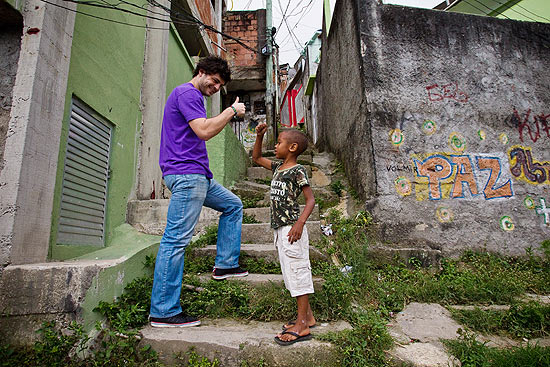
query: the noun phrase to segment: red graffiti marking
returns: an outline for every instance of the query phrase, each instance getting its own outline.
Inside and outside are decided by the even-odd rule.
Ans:
[[[550,122],[547,120],[550,118],[550,114],[546,115],[542,113],[539,115],[532,115],[534,126],[531,125],[530,119],[531,113],[531,109],[528,109],[523,120],[520,116],[517,110],[514,109],[514,112],[512,116],[512,122],[518,129],[520,137],[520,141],[523,142],[523,137],[524,129],[527,129],[527,133],[533,142],[536,142],[541,136],[541,129],[545,132],[547,137],[550,138]]]
[[[469,97],[465,92],[459,91],[457,82],[452,82],[442,86],[435,84],[425,87],[428,93],[428,97],[430,101],[441,101],[445,99],[452,99],[458,102],[465,103],[468,101]]]
[[[30,34],[36,34],[40,32],[40,29],[38,28],[31,28],[27,30],[27,33]]]
[[[512,166],[510,170],[513,175],[518,178],[521,178],[526,181],[533,184],[539,184],[550,183],[550,162],[537,162],[533,160],[530,148],[519,147],[515,146],[509,152],[509,157]]]

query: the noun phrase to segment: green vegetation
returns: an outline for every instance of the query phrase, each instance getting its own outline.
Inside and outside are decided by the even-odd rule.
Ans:
[[[90,348],[86,354],[82,353],[90,340],[84,333],[81,325],[73,323],[64,332],[53,322],[46,322],[39,331],[40,339],[31,347],[20,347],[16,348],[4,345],[0,346],[0,367],[17,366],[40,367],[46,366],[61,367],[108,367],[136,366],[147,367],[160,366],[155,352],[149,347],[139,348],[139,340],[136,336],[137,332],[129,332],[124,334],[103,328],[99,325],[95,326],[99,332],[94,347]]]
[[[205,247],[211,245],[216,245],[217,239],[218,226],[215,223],[214,225],[210,225],[204,228],[203,233],[199,237],[199,238],[191,242],[191,243],[187,248],[187,250],[194,248],[201,247]]]
[[[511,305],[510,309],[505,311],[483,310],[477,307],[473,310],[451,310],[453,317],[461,324],[468,327],[473,330],[483,333],[497,334],[509,337],[518,338],[533,338],[550,336],[550,305],[542,305],[535,302],[523,303],[516,302]]]
[[[461,361],[463,367],[535,367],[550,366],[550,348],[545,348],[537,345],[527,344],[523,346],[505,349],[490,348],[484,343],[477,341],[474,334],[463,332],[459,340],[447,341],[444,343],[454,356]]]
[[[511,304],[509,311],[452,311],[460,323],[478,332],[487,332],[520,338],[549,336],[550,306],[517,301],[526,293],[550,294],[550,240],[541,245],[545,258],[536,257],[531,250],[526,258],[509,258],[483,252],[466,252],[458,259],[444,259],[436,266],[422,267],[420,259],[398,260],[388,265],[374,262],[368,252],[373,232],[370,214],[362,212],[351,218],[342,218],[339,212],[331,210],[325,220],[332,225],[333,236],[324,237],[314,245],[330,256],[335,264],[317,260],[312,262],[313,273],[324,278],[322,285],[309,300],[318,322],[346,320],[353,326],[352,330],[316,335],[319,339],[332,342],[339,349],[341,366],[388,366],[386,351],[394,344],[385,327],[392,315],[411,302],[436,302],[444,305],[465,304],[475,305],[498,304]],[[0,347],[0,365],[57,366],[160,366],[154,351],[139,348],[136,330],[147,322],[152,282],[152,275],[133,280],[115,302],[101,302],[95,310],[106,316],[108,327],[98,327],[100,334],[96,347],[85,357],[78,353],[89,341],[78,325],[73,325],[70,333],[59,332],[52,323],[41,329],[42,339],[31,349],[14,349],[7,346]],[[181,299],[182,306],[191,316],[264,321],[285,321],[295,317],[295,302],[281,284],[271,284],[255,287],[243,282],[202,281],[194,274],[211,272],[214,256],[200,256],[188,250]],[[531,345],[505,350],[492,349],[476,340],[474,334],[464,332],[460,339],[446,342],[447,348],[466,366],[498,367],[505,366],[549,366],[550,349]],[[280,273],[279,264],[244,256],[240,263],[253,273]],[[192,351],[178,358],[185,365],[203,367],[218,366],[219,360],[211,361]],[[192,245],[190,249],[216,244],[217,226],[210,226]],[[264,362],[246,361],[241,366],[264,366]],[[151,266],[155,261],[150,257],[145,261]],[[342,272],[344,265],[351,271]]]
[[[340,180],[339,180],[332,182],[330,185],[331,190],[339,197],[341,197],[342,193],[342,191],[344,188],[344,186]]]
[[[259,202],[263,200],[263,195],[259,195],[249,198],[241,198],[241,200],[243,204],[243,208],[245,209],[249,208],[260,207]],[[262,205],[265,206],[267,205]]]
[[[249,215],[245,213],[243,213],[243,218],[242,223],[245,224],[249,224],[260,223],[256,218],[254,215]]]
[[[261,184],[262,184],[270,186],[271,184],[271,179],[267,178],[258,178],[254,180],[256,181],[254,182]]]

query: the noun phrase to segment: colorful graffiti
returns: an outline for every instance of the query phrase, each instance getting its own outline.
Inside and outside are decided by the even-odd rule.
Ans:
[[[524,199],[523,204],[524,202],[524,206],[528,209],[534,209],[536,205],[534,200],[531,196],[527,195]]]
[[[501,135],[500,133],[499,140],[503,145],[507,145],[509,141],[509,139],[507,135],[508,134],[503,133]]]
[[[449,137],[449,145],[453,150],[457,152],[461,152],[465,150],[466,145],[466,141],[464,137],[458,133],[454,132],[452,132]]]
[[[422,125],[422,131],[427,135],[433,135],[437,130],[437,126],[435,122],[431,120],[425,120]]]
[[[515,229],[515,225],[511,217],[509,216],[502,216],[500,220],[500,224],[501,228],[505,231],[512,231]]]
[[[522,118],[517,110],[515,108],[513,113],[507,120],[510,126],[518,128],[520,141],[524,143],[524,135],[531,138],[532,142],[536,142],[541,136],[541,130],[546,133],[546,137],[550,139],[550,120],[549,122],[550,114],[546,115],[542,113],[538,115],[531,115],[531,109],[528,109]]]
[[[510,162],[511,172],[513,176],[526,182],[533,184],[550,184],[550,162],[538,162],[533,159],[531,149],[529,148],[515,145],[517,146],[511,147],[508,153]]]
[[[481,141],[485,140],[486,139],[486,135],[485,131],[481,130],[478,130],[478,136]]]
[[[451,155],[443,153],[431,155],[422,160],[412,157],[415,168],[416,184],[415,188],[418,200],[440,200],[446,198],[475,198],[483,193],[485,200],[513,197],[512,180],[506,177],[507,161],[501,153],[492,154],[458,155]],[[479,190],[480,186],[484,189]]]
[[[412,192],[412,186],[410,180],[405,177],[398,177],[394,182],[395,187],[397,192],[402,196],[407,196],[411,194]]]
[[[426,87],[428,94],[428,99],[431,101],[441,101],[445,99],[450,99],[454,100],[458,102],[464,103],[468,102],[469,96],[465,93],[459,90],[457,82],[451,82],[451,83],[440,86],[438,84],[434,84]]]
[[[389,135],[391,143],[395,146],[399,147],[403,142],[404,138],[404,136],[400,129],[395,129],[391,130]]]
[[[452,212],[449,208],[445,207],[438,207],[436,210],[436,216],[438,220],[442,223],[447,223],[452,221],[454,217],[453,213]]]
[[[546,226],[550,226],[550,208],[546,206],[546,203],[544,198],[540,198],[540,206],[537,206],[535,209],[538,215],[540,215],[544,217],[544,222]]]

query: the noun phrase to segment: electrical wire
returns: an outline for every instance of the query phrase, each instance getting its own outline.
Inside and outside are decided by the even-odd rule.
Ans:
[[[288,2],[284,12],[282,12],[282,17],[281,21],[276,29],[278,31],[280,28],[283,22],[289,7],[291,0],[288,0]],[[280,0],[278,0],[280,7],[281,5],[281,4]],[[282,11],[282,6],[281,9]]]
[[[536,22],[538,22],[538,21],[522,13],[516,9],[514,7],[518,7],[522,9],[535,16],[550,22],[550,19],[546,18],[531,11],[525,8],[518,3],[513,6],[507,8],[505,11],[509,10],[514,12],[520,15],[521,16]],[[498,4],[503,5],[507,5],[497,0],[492,0]],[[504,16],[504,14],[500,13],[500,14]]]
[[[180,25],[188,25],[198,26],[215,33],[221,34],[224,38],[233,40],[242,46],[255,53],[260,53],[256,49],[252,48],[236,37],[224,33],[216,29],[212,26],[206,24],[201,21],[188,12],[183,9],[186,14],[183,14],[183,19],[179,18],[182,14],[177,12],[175,17],[172,10],[158,3],[154,0],[149,0],[148,3],[154,7],[158,7],[170,14],[171,19],[158,18],[145,14],[138,13],[134,11],[118,7],[118,6],[125,1],[120,1],[116,6],[105,1],[104,0],[102,5],[95,1],[64,0],[64,1],[89,6],[113,10],[138,16],[143,18],[156,20],[169,23],[170,22]],[[46,3],[71,11],[85,15],[94,18],[112,22],[118,24],[142,28],[155,29],[162,29],[166,30],[168,28],[157,28],[129,23],[106,18],[76,10],[45,0],[40,0]],[[138,6],[139,9],[146,10]]]
[[[54,6],[79,14],[87,16],[93,18],[97,19],[111,22],[117,24],[125,25],[138,28],[154,29],[159,30],[168,30],[168,28],[154,27],[147,26],[129,23],[102,17],[84,12],[66,7],[59,4],[54,3],[47,0],[41,0],[41,1],[50,5]]]
[[[255,53],[260,53],[259,51],[247,45],[238,38],[225,33],[219,30],[212,26],[206,24],[185,9],[179,7],[185,14],[185,16],[189,17],[195,22],[201,26],[205,29],[213,32],[219,34],[221,34],[224,38],[232,40],[236,42],[245,48]],[[159,7],[172,14],[174,11],[160,4],[154,0],[148,0],[151,5]],[[180,15],[182,14],[176,11],[176,15]],[[169,0],[172,4],[171,0]]]
[[[295,29],[298,24],[299,24],[302,19],[311,9],[311,8],[308,10],[303,12],[301,17],[299,18],[294,27]],[[283,43],[288,37],[288,36],[284,38],[280,43]],[[301,50],[297,49],[297,51],[301,52],[303,51],[303,47]],[[312,1],[311,0],[308,6],[312,4]],[[304,9],[306,8],[301,8]]]

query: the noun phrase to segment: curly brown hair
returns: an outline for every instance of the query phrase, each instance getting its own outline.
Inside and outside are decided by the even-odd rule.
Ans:
[[[194,77],[198,75],[200,70],[203,70],[207,75],[218,74],[223,80],[227,84],[231,79],[231,72],[228,65],[227,61],[222,58],[215,56],[210,56],[200,59],[194,71],[193,76]]]

